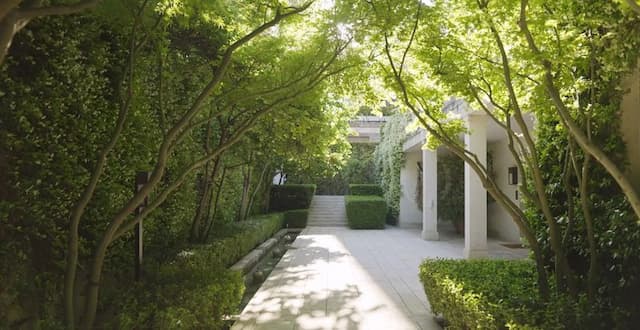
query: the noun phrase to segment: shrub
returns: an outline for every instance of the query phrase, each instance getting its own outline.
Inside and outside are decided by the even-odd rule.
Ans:
[[[286,185],[275,185],[271,187],[270,198],[270,206],[269,208],[271,212],[277,212],[298,209],[305,209],[309,208],[312,199],[315,193],[316,186],[312,184],[288,184]]]
[[[202,246],[183,251],[171,262],[159,265],[154,269],[146,274],[144,282],[136,283],[124,296],[124,302],[117,319],[118,323],[114,328],[123,328],[127,329],[138,328],[171,329],[183,328],[187,329],[196,328],[222,329],[224,325],[223,317],[236,312],[244,291],[244,284],[241,273],[230,271],[218,260],[217,255],[209,246]]]
[[[284,218],[283,213],[271,213],[271,214],[255,216],[247,220],[234,225],[227,236],[213,241],[210,245],[211,249],[217,254],[217,259],[221,261],[223,265],[228,267],[232,265],[257,246],[272,236],[283,227]]]
[[[545,302],[540,298],[537,290],[535,265],[527,260],[427,260],[421,264],[419,275],[432,310],[434,314],[442,313],[451,329],[595,329],[611,328],[622,329],[626,327],[610,321],[611,314],[622,312],[611,307],[601,300],[589,303],[584,295],[573,298],[566,295],[554,294]]]
[[[356,196],[351,195],[345,196],[345,200],[347,217],[349,227],[353,229],[382,229],[384,228],[387,211],[387,206],[385,200],[379,196]]]
[[[438,217],[446,221],[457,222],[464,222],[464,161],[455,155],[438,156],[437,169],[437,207]]]
[[[351,184],[349,185],[350,195],[368,195],[383,196],[383,192],[381,187],[379,185],[375,184]]]
[[[308,214],[308,209],[299,209],[297,210],[291,210],[284,212],[284,227],[289,228],[304,228],[307,226]]]
[[[114,328],[193,329],[222,329],[225,325],[224,316],[235,313],[241,301],[244,290],[244,282],[241,274],[226,268],[236,262],[256,246],[270,237],[278,230],[282,228],[284,214],[276,213],[254,217],[234,226],[235,230],[226,237],[220,238],[209,244],[192,247],[181,252],[170,262],[154,266],[146,265],[144,281],[131,286],[128,292],[124,293],[123,306]]]

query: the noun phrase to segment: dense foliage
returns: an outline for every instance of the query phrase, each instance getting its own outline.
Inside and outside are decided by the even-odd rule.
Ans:
[[[464,161],[453,155],[444,155],[438,157],[437,166],[437,197],[438,217],[443,220],[456,223],[464,222],[464,205],[465,201],[464,188]]]
[[[383,213],[391,224],[397,220],[401,190],[399,179],[408,114],[393,115],[382,130],[383,139],[371,159],[371,146],[353,146],[348,160],[348,114],[343,101],[389,99],[402,103],[428,132],[428,147],[446,146],[476,173],[487,190],[510,215],[534,253],[539,294],[553,304],[559,302],[576,318],[559,323],[568,327],[632,327],[639,322],[640,194],[625,172],[626,152],[619,130],[621,81],[635,69],[640,48],[640,22],[635,1],[464,0],[458,1],[385,0],[349,1],[105,0],[15,1],[0,2],[0,279],[0,327],[53,328],[91,328],[111,323],[118,314],[125,326],[139,321],[124,314],[121,306],[122,284],[132,278],[133,228],[144,223],[145,264],[157,268],[158,277],[148,276],[149,285],[166,286],[166,292],[141,301],[141,322],[151,327],[176,327],[178,321],[197,327],[220,327],[220,316],[229,312],[241,289],[235,276],[224,268],[279,226],[268,220],[250,230],[239,223],[269,209],[271,175],[278,169],[293,175],[292,182],[313,182],[307,179],[330,178],[325,190],[344,193],[348,183],[380,183],[386,203],[375,197],[348,196],[347,205],[357,226],[384,227]],[[467,150],[458,137],[466,130],[459,111],[442,108],[452,95],[502,128],[522,179],[519,192],[526,202],[525,211],[499,189],[488,166]],[[270,198],[275,210],[307,208],[314,192],[306,188],[290,196]],[[545,314],[564,309],[531,307],[536,323],[559,319]],[[208,244],[191,258],[175,255],[192,244]],[[148,181],[133,188],[137,172],[149,172]],[[207,272],[219,274],[229,285],[214,282]],[[210,243],[219,236],[229,236],[229,243]],[[536,118],[536,131],[526,126],[530,116]],[[171,294],[185,306],[171,305]],[[386,103],[383,114],[396,107]],[[527,293],[531,284],[521,283]]]
[[[442,313],[448,323],[448,327],[455,329],[505,329],[508,325],[512,327],[525,325],[540,326],[545,323],[536,319],[537,314],[535,310],[540,302],[535,286],[535,269],[532,263],[527,261],[479,260],[470,261],[460,260],[425,260],[420,267],[420,277],[434,314]],[[556,328],[558,326],[552,326],[547,329]]]
[[[383,196],[383,192],[380,186],[376,184],[350,184],[349,187],[349,194],[352,195],[370,195]]]
[[[385,216],[387,213],[387,205],[385,201],[382,197],[373,195],[347,195],[345,198],[346,213],[348,226],[352,229],[384,229],[385,223]]]
[[[407,135],[406,131],[406,127],[409,122],[409,116],[406,114],[397,114],[389,117],[387,121],[383,126],[381,130],[381,140],[376,148],[374,156],[377,171],[379,174],[379,183],[384,193],[384,197],[388,206],[387,223],[392,224],[397,224],[399,213],[401,191],[400,180],[400,170],[404,162],[403,144]]]
[[[283,227],[283,216],[281,212],[252,218],[219,231],[221,236],[209,244],[186,247],[167,262],[153,265],[146,264],[144,282],[138,283],[121,291],[120,298],[122,308],[113,324],[114,328],[152,328],[156,329],[195,328],[222,329],[225,324],[225,317],[236,313],[241,300],[244,289],[242,274],[231,271],[227,268]],[[225,231],[230,235],[225,237]]]
[[[267,211],[272,172],[284,164],[314,164],[315,168],[335,167],[345,149],[346,118],[333,98],[343,93],[342,85],[359,75],[348,70],[359,62],[359,57],[347,49],[350,39],[339,35],[329,11],[306,3],[287,5],[277,1],[139,1],[103,0],[94,10],[71,16],[54,16],[30,20],[13,38],[5,61],[0,60],[0,257],[0,275],[4,283],[0,296],[0,327],[22,325],[27,327],[64,328],[100,326],[119,313],[120,283],[133,278],[133,227],[144,222],[145,263],[170,266],[177,252],[189,244],[209,242],[232,223],[243,221],[255,213]],[[134,179],[139,171],[150,172],[148,181],[134,193]],[[252,234],[243,231],[235,243],[239,248],[252,243]],[[216,252],[234,259],[239,250],[215,245]],[[209,299],[226,292],[224,287],[211,287]],[[303,22],[298,17],[302,11],[310,12]],[[148,201],[144,209],[134,212],[143,201]],[[2,39],[7,27],[2,23]]]
[[[312,184],[286,184],[284,185],[275,185],[271,186],[269,204],[270,211],[274,212],[299,209],[308,209],[315,193],[316,185]]]
[[[309,209],[297,209],[295,210],[289,210],[284,212],[284,228],[305,228],[307,225],[309,213]]]
[[[345,164],[333,175],[329,177],[324,177],[314,178],[312,182],[317,182],[318,187],[317,194],[322,195],[344,195],[348,194],[348,185],[351,183],[372,184],[377,182],[378,177],[373,157],[374,151],[376,147],[375,144],[351,144],[350,153],[347,157]]]
[[[621,87],[622,80],[634,71],[640,51],[639,16],[619,1],[416,1],[382,1],[371,1],[359,8],[368,11],[376,20],[367,23],[369,38],[385,53],[380,65],[383,79],[428,132],[430,148],[442,145],[465,161],[497,203],[511,216],[533,253],[539,292],[544,299],[559,294],[577,303],[586,295],[595,316],[603,308],[613,321],[602,321],[623,328],[637,322],[638,304],[629,300],[636,292],[635,257],[638,253],[640,195],[625,171],[626,156],[619,129],[620,101],[625,92]],[[498,126],[521,175],[519,194],[526,203],[526,211],[506,194],[495,181],[489,166],[462,143],[458,137],[466,131],[464,117],[469,112],[486,118],[489,123]],[[461,100],[462,107],[449,107],[451,96]],[[530,125],[533,117],[537,125]]]
[[[592,313],[603,313],[601,322],[608,324],[616,324],[618,328],[628,328],[640,321],[640,304],[635,297],[640,293],[640,253],[640,231],[637,227],[637,219],[616,185],[602,168],[594,166],[589,171],[588,178],[590,189],[590,198],[593,202],[590,207],[597,239],[598,262],[597,307],[608,311],[592,311]],[[587,238],[580,233],[586,232],[584,214],[581,209],[579,191],[571,174],[567,174],[563,164],[558,162],[558,155],[563,155],[560,160],[569,161],[566,153],[567,137],[553,128],[558,124],[551,122],[538,129],[540,138],[536,144],[540,150],[545,182],[550,194],[550,205],[566,236],[565,242],[571,265],[582,286],[586,286],[588,279],[590,250]],[[611,107],[612,115],[600,118],[601,122],[593,124],[600,129],[594,132],[594,138],[606,140],[611,154],[616,154],[623,163],[625,147],[620,135],[615,133],[617,129],[617,120],[610,120],[618,115],[617,106],[620,100],[612,100],[615,104]],[[542,244],[545,261],[551,266],[553,255],[549,243],[548,232],[540,223],[540,215],[531,204],[526,204],[531,217],[530,222]],[[584,162],[584,156],[580,154],[578,162]]]
[[[555,294],[548,300],[540,298],[536,285],[536,271],[533,263],[525,260],[467,260],[427,259],[420,265],[420,278],[434,313],[442,313],[448,324],[448,328],[459,329],[598,329],[612,328],[625,329],[633,328],[632,324],[620,323],[624,318],[616,319],[616,314],[607,314],[608,307],[599,305],[590,305],[585,295],[574,298],[564,294]]]

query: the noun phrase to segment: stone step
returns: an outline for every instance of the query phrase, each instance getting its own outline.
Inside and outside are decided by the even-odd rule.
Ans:
[[[308,223],[324,223],[333,222],[346,223],[346,221],[342,219],[310,219],[309,218]]]
[[[309,212],[311,214],[333,215],[346,215],[346,210],[341,210],[321,209],[315,209],[317,210],[310,209]]]
[[[343,223],[320,223],[318,224],[309,224],[306,226],[319,227],[347,227],[347,225],[346,223],[342,224]]]
[[[308,226],[335,227],[343,227],[347,226],[345,205],[344,204],[344,196],[317,195],[313,197],[309,210]]]

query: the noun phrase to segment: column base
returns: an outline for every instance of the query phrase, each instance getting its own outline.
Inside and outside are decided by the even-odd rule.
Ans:
[[[422,236],[422,239],[430,241],[438,241],[439,239],[439,235],[437,231],[422,231],[421,238]]]
[[[465,259],[476,259],[487,258],[488,256],[488,250],[486,249],[469,249],[465,248],[463,251],[463,255]]]

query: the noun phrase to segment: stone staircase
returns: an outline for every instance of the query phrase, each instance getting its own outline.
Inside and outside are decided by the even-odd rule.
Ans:
[[[319,195],[315,195],[312,200],[309,210],[308,226],[347,226],[346,211],[345,207],[344,196]]]

